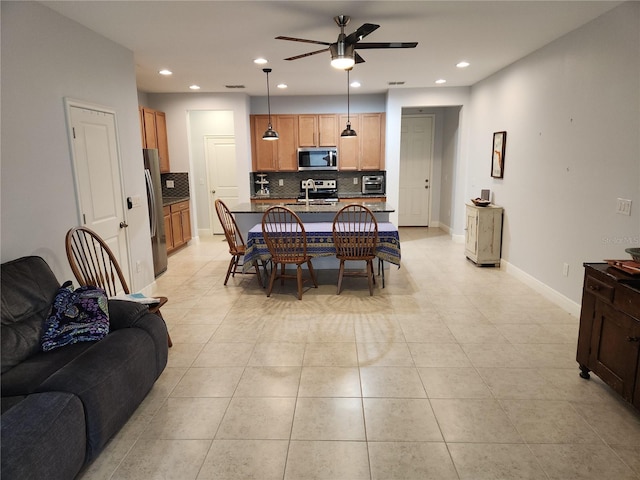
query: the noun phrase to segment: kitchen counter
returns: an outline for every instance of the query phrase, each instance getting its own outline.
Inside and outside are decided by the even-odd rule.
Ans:
[[[296,202],[292,199],[284,199],[281,204],[295,212],[303,222],[332,222],[337,212],[343,207],[347,205],[346,203],[334,202],[320,204],[312,202],[308,205],[303,202]],[[250,229],[255,225],[261,223],[264,212],[270,207],[277,205],[277,203],[241,203],[229,209],[235,216],[236,222],[241,233],[245,239]],[[370,202],[362,201],[361,203],[371,210],[378,222],[389,222],[389,213],[396,211],[388,202]]]
[[[347,205],[346,203],[334,202],[326,202],[310,201],[309,206],[304,202],[298,202],[294,199],[282,199],[282,204],[272,203],[267,204],[253,203],[242,203],[230,209],[232,213],[238,214],[263,213],[270,207],[276,205],[283,205],[292,210],[298,214],[311,214],[336,213],[343,207]],[[360,203],[370,209],[374,214],[379,213],[390,213],[396,211],[386,202],[367,202],[365,197],[360,201],[354,203]]]
[[[187,201],[191,198],[188,196],[184,196],[180,197],[163,197],[163,207],[166,206],[170,206],[170,205],[184,201]]]

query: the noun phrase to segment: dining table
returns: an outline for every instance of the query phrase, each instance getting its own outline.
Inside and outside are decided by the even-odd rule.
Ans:
[[[384,262],[388,262],[401,268],[401,254],[399,232],[396,226],[389,222],[378,222],[378,241],[375,254],[378,259],[378,274],[382,273],[382,285],[384,289]],[[337,255],[333,239],[333,222],[303,222],[307,240],[307,252],[312,257],[328,257]],[[249,271],[257,261],[267,262],[271,257],[264,238],[261,223],[257,223],[248,231],[244,260],[243,271]]]

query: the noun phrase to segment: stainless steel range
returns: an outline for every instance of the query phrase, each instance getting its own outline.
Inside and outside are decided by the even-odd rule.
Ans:
[[[338,201],[338,195],[337,180],[333,179],[325,180],[317,180],[309,179],[300,181],[300,193],[297,201],[305,201],[307,192],[308,189],[308,198],[311,200],[323,200],[329,202]]]

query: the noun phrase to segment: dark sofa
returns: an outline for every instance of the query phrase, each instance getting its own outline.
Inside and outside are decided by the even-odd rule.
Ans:
[[[166,366],[168,350],[166,325],[160,317],[149,313],[146,306],[131,302],[109,300],[110,333],[100,341],[74,343],[48,352],[41,351],[40,344],[44,321],[48,315],[60,284],[44,260],[31,255],[1,265],[1,355],[2,365],[1,382],[2,404],[1,429],[1,478],[6,479],[73,479],[87,463],[96,457],[108,441],[125,423],[145,397]]]

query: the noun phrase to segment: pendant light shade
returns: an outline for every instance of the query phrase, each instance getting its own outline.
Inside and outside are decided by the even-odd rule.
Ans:
[[[352,129],[350,121],[350,96],[349,94],[350,90],[350,86],[349,75],[352,68],[348,68],[347,71],[347,109],[348,111],[346,128],[341,132],[341,137],[356,137],[357,135],[356,131]]]
[[[279,138],[278,134],[272,127],[270,108],[270,102],[269,79],[269,73],[273,70],[269,68],[264,68],[262,71],[266,73],[267,79],[267,87],[268,113],[269,117],[268,122],[268,127],[263,136],[263,140],[270,140],[268,141],[277,140]]]

